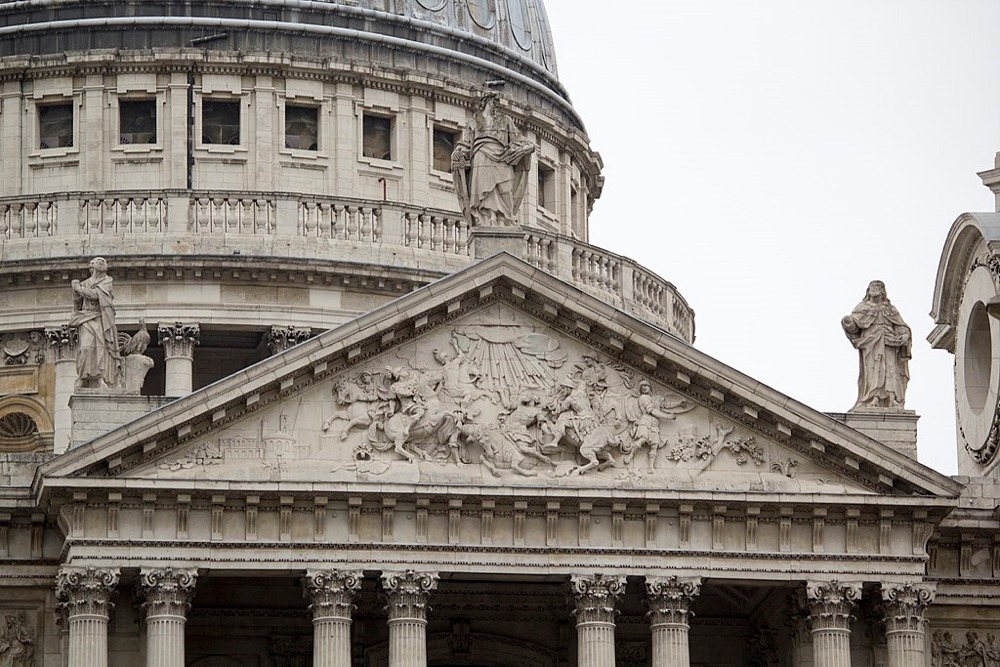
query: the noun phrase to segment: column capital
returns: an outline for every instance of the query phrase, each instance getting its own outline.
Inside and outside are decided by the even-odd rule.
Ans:
[[[156,616],[185,616],[190,607],[197,578],[197,570],[193,569],[156,568],[143,568],[140,573],[140,586],[145,598],[143,605],[148,618]]]
[[[885,606],[886,626],[886,633],[901,632],[922,632],[925,624],[924,611],[935,598],[936,586],[932,584],[918,583],[906,583],[904,584],[885,584],[881,585],[882,597]]]
[[[437,589],[438,577],[437,573],[417,572],[410,570],[402,572],[384,572],[381,578],[382,584],[388,598],[387,608],[389,620],[406,619],[416,619],[425,620],[428,607],[427,603],[431,593]]]
[[[113,605],[110,600],[120,579],[120,570],[114,569],[63,567],[56,575],[56,597],[60,604],[66,608],[68,617],[83,615],[95,615],[107,617]]]
[[[279,326],[272,326],[269,331],[265,334],[265,340],[272,355],[280,353],[312,337],[312,330],[307,327],[297,327],[290,325],[285,327]]]
[[[856,603],[861,598],[861,584],[857,582],[841,582],[835,580],[823,582],[807,582],[806,595],[813,632],[835,629],[849,629],[851,614]]]
[[[668,577],[647,577],[645,584],[650,610],[648,614],[652,628],[659,625],[680,625],[687,626],[690,615],[690,605],[699,594],[702,581],[702,577],[686,577],[670,576]]]
[[[158,342],[163,346],[165,359],[178,357],[193,358],[193,348],[200,343],[200,326],[196,324],[186,324],[179,322],[171,324],[158,323],[157,328]]]
[[[57,362],[75,360],[78,341],[78,328],[67,324],[59,327],[46,327],[44,330],[44,335],[47,342],[52,353],[53,361]]]
[[[327,618],[341,618],[350,619],[354,606],[352,602],[353,597],[361,587],[363,573],[359,571],[317,570],[311,570],[306,573],[302,580],[314,619]]]
[[[608,576],[601,574],[593,575],[574,575],[570,581],[575,603],[575,617],[578,625],[584,623],[614,623],[616,614],[615,605],[619,597],[624,593],[626,582],[625,576]]]

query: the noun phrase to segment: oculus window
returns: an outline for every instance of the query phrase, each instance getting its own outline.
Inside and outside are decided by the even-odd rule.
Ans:
[[[314,151],[318,151],[318,109],[314,107],[286,105],[285,110],[285,148]]]
[[[156,129],[156,100],[119,100],[120,144],[124,145],[133,144],[155,144],[157,140]]]
[[[240,114],[240,102],[234,101],[205,99],[202,103],[202,143],[206,144],[229,145],[239,145],[241,141]]]
[[[73,131],[73,106],[71,103],[53,104],[38,106],[39,132],[39,148],[44,149],[72,147],[74,142]]]
[[[365,113],[363,117],[363,157],[385,160],[392,160],[392,119],[385,116],[374,115]]]
[[[453,131],[435,126],[433,134],[433,169],[437,171],[446,172],[451,172],[451,157],[455,147],[457,133]]]

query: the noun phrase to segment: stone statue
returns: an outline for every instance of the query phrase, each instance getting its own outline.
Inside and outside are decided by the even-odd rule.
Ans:
[[[83,281],[73,280],[71,284],[74,295],[74,313],[69,324],[78,329],[77,370],[76,389],[109,389],[119,386],[121,367],[118,334],[116,328],[112,278],[107,275],[108,264],[104,258],[93,258],[89,264],[91,276]]]
[[[864,300],[850,314],[842,319],[842,326],[849,340],[859,352],[860,360],[858,401],[853,408],[877,408],[900,409],[904,407],[905,394],[909,378],[908,361],[911,356],[911,331],[887,297],[884,282],[876,280],[869,284]]]
[[[124,333],[119,334],[119,342],[120,352],[123,359],[123,375],[122,380],[125,393],[136,394],[140,393],[147,374],[154,364],[153,360],[144,354],[152,339],[148,332],[145,318],[140,318],[138,331],[130,336]]]
[[[482,98],[479,109],[465,129],[452,155],[452,169],[457,194],[465,216],[471,226],[516,226],[518,210],[525,193],[534,145],[524,139],[509,116],[502,112],[499,106],[499,94],[490,90]]]

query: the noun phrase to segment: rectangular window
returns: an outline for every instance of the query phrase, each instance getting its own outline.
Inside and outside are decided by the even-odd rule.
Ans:
[[[539,161],[537,172],[538,205],[550,211],[555,211],[555,170]]]
[[[42,105],[38,107],[39,128],[39,148],[44,149],[72,147],[74,143],[73,130],[73,106],[70,102],[63,104],[54,104]]]
[[[202,144],[239,145],[241,142],[240,113],[240,103],[235,101],[213,100],[207,99],[202,102]]]
[[[363,157],[385,160],[392,160],[392,119],[384,116],[372,115],[366,113],[363,117]]]
[[[318,109],[314,107],[285,105],[285,148],[314,151],[318,151]]]
[[[156,100],[119,100],[120,144],[126,145],[135,144],[155,144],[157,140],[156,131]]]
[[[435,127],[433,133],[433,169],[437,171],[446,172],[451,172],[451,157],[456,143],[457,133],[447,129]]]

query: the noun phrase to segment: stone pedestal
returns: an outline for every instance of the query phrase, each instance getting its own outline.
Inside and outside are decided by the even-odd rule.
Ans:
[[[807,600],[809,608],[812,632],[814,667],[851,667],[850,642],[850,622],[854,606],[861,596],[861,585],[857,583],[832,582],[811,582],[807,584]]]
[[[701,578],[688,578],[670,577],[668,578],[647,578],[646,589],[650,611],[648,615],[652,637],[652,667],[690,667],[689,629],[690,605],[700,592]]]
[[[925,653],[925,624],[924,611],[933,600],[935,592],[933,586],[922,584],[896,585],[882,586],[882,594],[886,616],[886,636],[888,659],[888,667],[922,667],[926,664]]]
[[[353,605],[352,601],[354,594],[361,588],[362,572],[328,571],[309,571],[304,579],[303,583],[313,617],[314,638],[313,645],[313,667],[349,667],[351,663],[351,629]]]
[[[525,231],[516,227],[473,227],[471,235],[474,257],[478,259],[485,259],[501,252],[505,252],[519,258],[523,258],[525,253]]]
[[[575,605],[578,656],[577,661],[578,667],[615,667],[615,606],[618,599],[625,591],[625,577],[596,574],[592,576],[573,576],[571,582]]]
[[[917,459],[917,422],[920,418],[914,411],[871,408],[857,408],[846,413],[829,413],[829,416],[915,460]]]
[[[193,391],[193,359],[194,347],[200,343],[200,327],[196,324],[183,324],[178,322],[173,324],[159,324],[157,328],[158,339],[164,350],[165,366],[165,395],[173,398],[185,396]]]
[[[389,667],[427,667],[426,633],[428,601],[431,594],[437,587],[438,576],[432,573],[420,573],[409,570],[405,572],[385,572],[382,577],[382,584],[388,599],[387,607],[389,632]]]
[[[45,328],[45,336],[48,341],[54,368],[53,453],[58,454],[65,452],[71,444],[73,421],[70,399],[73,394],[77,378],[76,362],[77,333],[75,328],[66,326],[58,328]]]
[[[89,568],[62,568],[56,577],[56,598],[65,607],[69,628],[68,664],[74,667],[108,667],[108,627],[109,613],[112,606],[110,599],[119,580],[119,570]]]
[[[119,393],[93,392],[73,395],[70,400],[73,417],[71,437],[71,446],[75,446],[104,434],[113,429],[130,422],[172,401],[171,397],[126,395]]]
[[[186,616],[194,590],[197,574],[195,570],[143,569],[140,575],[140,584],[145,597],[147,645],[146,667],[185,667],[185,632]]]

